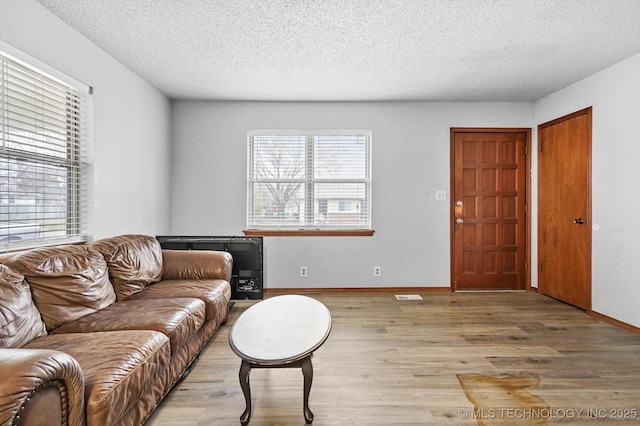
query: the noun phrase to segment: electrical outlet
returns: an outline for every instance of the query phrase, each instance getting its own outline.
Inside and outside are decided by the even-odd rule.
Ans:
[[[308,275],[308,270],[307,266],[301,266],[300,269],[300,276],[303,277],[307,277]]]
[[[376,277],[380,277],[381,275],[381,267],[379,266],[374,266],[373,269],[373,276]]]

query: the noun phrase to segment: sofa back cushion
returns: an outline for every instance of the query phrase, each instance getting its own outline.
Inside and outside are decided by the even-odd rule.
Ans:
[[[4,264],[23,274],[30,286],[34,301],[42,316],[48,330],[52,330],[61,325],[104,308],[115,302],[116,298],[113,288],[108,278],[107,264],[100,253],[84,245],[69,245],[63,246],[36,249],[19,254],[7,260]]]
[[[0,265],[0,348],[19,348],[34,339],[46,334],[46,328],[41,316],[34,303],[28,283],[24,280],[24,276],[4,265]]]
[[[154,237],[143,235],[121,235],[96,241],[90,246],[101,253],[107,262],[109,270],[109,275],[119,301],[126,299],[127,297],[140,291],[150,284],[160,281],[162,277],[162,250],[159,242]]]

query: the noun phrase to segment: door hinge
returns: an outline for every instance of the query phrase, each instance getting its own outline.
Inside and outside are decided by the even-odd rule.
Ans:
[[[542,152],[543,150],[543,142],[540,142],[539,145],[539,151]]]
[[[524,148],[524,155],[527,156],[528,154],[528,144],[525,143]]]
[[[539,265],[539,269],[541,272],[544,271],[544,264],[542,261]]]

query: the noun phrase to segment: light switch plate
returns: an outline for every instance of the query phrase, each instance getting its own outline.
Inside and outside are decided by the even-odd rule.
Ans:
[[[438,200],[445,200],[447,199],[446,195],[446,191],[444,190],[437,190],[436,192],[435,199]]]

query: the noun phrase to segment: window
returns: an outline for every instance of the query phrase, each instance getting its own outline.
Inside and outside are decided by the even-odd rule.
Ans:
[[[249,132],[248,199],[248,228],[262,230],[328,230],[371,229],[371,132],[360,131],[318,132],[274,132]]]
[[[89,174],[88,138],[89,88],[78,89],[0,50],[0,252],[45,245],[86,241],[88,222]]]

